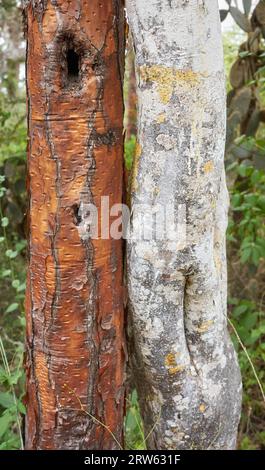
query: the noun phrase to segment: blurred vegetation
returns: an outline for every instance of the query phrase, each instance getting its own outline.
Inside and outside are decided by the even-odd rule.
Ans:
[[[244,386],[243,412],[239,432],[239,449],[265,449],[265,406],[262,386],[264,382],[265,338],[265,133],[264,119],[265,97],[265,50],[264,43],[265,13],[264,1],[258,3],[264,6],[250,12],[250,0],[244,2],[245,11],[239,14],[232,2],[227,2],[227,12],[221,13],[222,17],[232,14],[238,27],[224,34],[224,45],[228,98],[228,112],[226,162],[228,183],[231,200],[230,218],[228,233],[229,302],[228,308],[231,332],[239,357]],[[23,66],[25,45],[21,34],[22,26],[16,1],[4,0],[0,8],[0,26],[2,33],[0,40],[0,292],[0,449],[22,448],[24,407],[23,403],[24,387],[23,359],[24,343],[24,307],[26,252],[25,231],[26,193],[25,188],[26,166],[26,103]],[[125,423],[126,449],[145,449],[145,443],[136,392],[134,391],[128,396]],[[133,132],[133,122],[125,144],[126,169],[130,170],[134,157],[136,138]],[[135,99],[129,100],[128,94],[134,85],[132,72],[127,70],[125,90],[127,106],[135,106]],[[127,110],[127,116],[135,116],[135,110]]]
[[[237,8],[236,2],[227,1],[227,11],[220,16],[232,15],[237,27],[234,42],[230,32],[225,38],[225,61],[228,80],[227,111],[226,170],[231,201],[230,216],[228,231],[228,268],[229,272],[228,287],[229,291],[228,308],[231,330],[239,358],[244,388],[242,417],[239,430],[239,448],[244,450],[251,449],[265,449],[265,434],[264,430],[265,414],[264,380],[265,340],[265,205],[265,46],[265,1],[244,0],[242,11]],[[238,52],[234,55],[236,44]],[[233,45],[229,49],[229,42]]]
[[[1,293],[0,300],[0,449],[14,449],[22,447],[22,418],[25,412],[22,398],[24,394],[24,374],[23,370],[24,332],[25,321],[24,316],[25,271],[25,251],[26,245],[23,227],[24,223],[26,204],[25,178],[26,158],[26,109],[25,88],[23,76],[24,62],[24,47],[21,29],[21,18],[15,1],[7,1],[1,3],[0,14],[0,27],[1,31],[0,44],[0,289]]]

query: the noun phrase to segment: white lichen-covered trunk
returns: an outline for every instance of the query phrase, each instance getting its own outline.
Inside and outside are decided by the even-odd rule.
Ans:
[[[226,268],[225,235],[227,224],[228,199],[224,171],[225,115],[225,91],[220,23],[217,0],[127,0],[127,13],[134,40],[138,81],[138,143],[132,183],[132,212],[127,256],[130,311],[130,331],[133,368],[149,449],[231,449],[235,447],[241,404],[241,378],[236,356],[227,329],[226,306]],[[151,220],[149,209],[166,208],[174,206],[174,221],[178,226],[175,239],[166,235],[145,239],[140,232],[144,225],[150,235]]]

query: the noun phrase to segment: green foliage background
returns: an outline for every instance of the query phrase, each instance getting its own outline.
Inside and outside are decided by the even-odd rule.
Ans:
[[[23,418],[25,411],[23,402],[24,388],[23,358],[24,346],[24,307],[26,252],[25,229],[26,195],[25,187],[26,165],[26,104],[23,71],[20,58],[12,59],[6,55],[5,42],[0,42],[0,144],[0,344],[0,449],[15,449],[23,447]],[[265,449],[265,404],[262,389],[264,381],[265,339],[265,236],[265,129],[263,123],[255,137],[237,136],[233,144],[248,151],[248,157],[256,154],[260,157],[258,166],[253,164],[253,158],[228,158],[227,171],[231,200],[230,222],[228,232],[229,291],[229,315],[231,331],[239,357],[244,386],[244,397],[242,418],[239,431],[239,449]],[[145,449],[145,443],[136,392],[132,391],[127,401],[127,415],[125,421],[126,447],[132,449]],[[224,35],[225,60],[227,76],[237,55],[238,46],[242,39],[242,33],[237,29]],[[5,0],[0,7],[0,23],[4,26],[14,23],[20,30],[20,21],[16,1]],[[133,135],[125,145],[126,168],[131,168],[135,149],[136,139]],[[261,97],[264,92],[265,69],[263,69],[256,80]]]

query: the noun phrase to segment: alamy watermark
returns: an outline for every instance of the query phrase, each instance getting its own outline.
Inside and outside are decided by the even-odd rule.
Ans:
[[[77,224],[81,239],[85,241],[91,239],[112,239],[116,240],[123,239],[130,241],[156,241],[173,242],[177,245],[176,248],[181,249],[185,247],[186,243],[186,208],[185,204],[173,205],[175,204],[134,204],[131,210],[126,204],[117,203],[111,206],[109,196],[102,196],[100,207],[95,206],[94,204],[81,202],[78,208],[78,220]]]

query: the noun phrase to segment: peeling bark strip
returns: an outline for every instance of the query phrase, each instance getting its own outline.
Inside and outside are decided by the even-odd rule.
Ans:
[[[113,240],[91,240],[80,229],[86,215],[82,210],[85,204],[93,203],[99,208],[101,195],[110,196],[110,206],[122,202],[123,144],[123,112],[122,89],[124,43],[124,9],[122,0],[32,0],[24,3],[27,22],[27,70],[29,141],[28,161],[29,175],[30,211],[29,265],[26,306],[27,316],[27,390],[26,446],[30,449],[116,449],[122,441],[122,428],[124,404],[124,358],[122,284],[122,242]]]
[[[241,401],[241,379],[236,357],[227,329],[226,312],[226,268],[225,237],[228,201],[223,164],[225,136],[225,94],[221,37],[217,0],[148,0],[127,0],[127,12],[134,39],[138,77],[138,145],[133,177],[131,236],[136,239],[141,225],[133,210],[136,204],[163,205],[174,203],[176,208],[181,204],[187,207],[187,239],[185,248],[178,250],[167,241],[130,241],[128,248],[128,272],[133,358],[133,365],[149,449],[230,449],[235,448]]]

